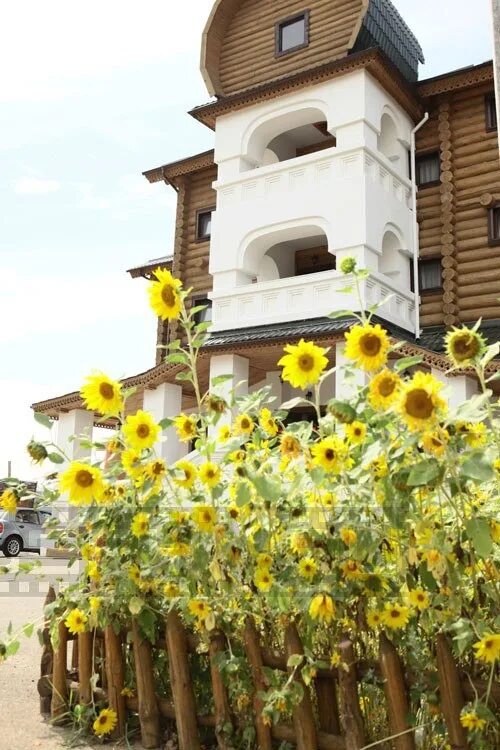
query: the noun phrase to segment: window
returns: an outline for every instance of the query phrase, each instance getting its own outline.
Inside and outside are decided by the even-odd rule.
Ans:
[[[488,216],[488,233],[489,245],[500,245],[500,205],[496,205],[489,209]]]
[[[433,259],[421,259],[419,262],[419,279],[420,293],[440,292],[442,288],[442,266],[440,257]],[[412,270],[412,287],[413,285],[413,268]]]
[[[34,524],[38,525],[39,523],[38,514],[32,510],[28,510],[19,510],[16,515],[16,523],[23,523]]]
[[[204,241],[210,239],[211,233],[212,214],[214,209],[204,209],[197,212],[196,227],[196,239]]]
[[[440,182],[440,160],[439,153],[435,151],[435,153],[418,156],[416,160],[416,182],[419,187],[426,187],[439,184]]]
[[[201,306],[205,306],[205,309],[199,310],[195,313],[195,323],[197,324],[205,322],[212,322],[212,301],[206,297],[202,298],[195,298],[193,301],[193,306],[196,307]]]
[[[278,56],[289,53],[309,45],[309,12],[306,11],[302,13],[288,18],[276,23],[275,55]]]
[[[496,99],[494,94],[490,94],[485,97],[485,108],[486,130],[489,131],[496,131],[498,128],[497,122],[497,118]]]

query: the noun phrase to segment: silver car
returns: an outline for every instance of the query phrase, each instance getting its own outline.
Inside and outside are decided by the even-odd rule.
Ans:
[[[21,551],[27,551],[40,552],[40,547],[41,532],[44,522],[50,518],[50,513],[46,511],[40,511],[29,508],[25,508],[19,507],[14,515],[0,509],[0,549],[6,557],[15,557],[19,555]]]

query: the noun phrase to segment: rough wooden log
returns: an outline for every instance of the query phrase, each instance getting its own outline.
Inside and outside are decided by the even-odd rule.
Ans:
[[[295,731],[298,750],[318,750],[317,736],[311,698],[309,691],[303,680],[299,672],[295,675],[294,679],[301,687],[303,691],[303,697],[300,703],[295,706],[293,710],[293,720]],[[285,631],[285,650],[288,662],[289,658],[294,655],[303,655],[304,651],[295,622],[290,622]],[[293,667],[288,670],[293,673]]]
[[[339,645],[339,652],[341,657],[342,665],[339,671],[340,716],[344,731],[346,744],[346,750],[359,750],[366,744],[363,720],[359,704],[359,699],[357,686],[356,663],[353,645],[348,637],[344,637]]]
[[[59,723],[63,722],[67,712],[68,702],[67,671],[67,654],[68,632],[63,620],[58,624],[58,643],[57,647],[54,651],[52,683],[51,718],[54,723]]]
[[[259,636],[254,622],[252,618],[248,618],[245,625],[244,636],[244,640],[247,657],[250,665],[254,687],[253,705],[255,716],[255,723],[257,739],[259,750],[272,750],[272,737],[270,727],[264,723],[262,715],[263,703],[258,694],[267,690],[267,684],[263,672],[263,663]]]
[[[51,704],[52,690],[50,677],[53,675],[53,660],[54,656],[50,636],[50,625],[49,620],[45,619],[42,635],[42,653],[40,665],[40,679],[38,685],[38,690],[40,697],[40,711],[42,715],[49,715],[51,712]],[[55,601],[56,597],[54,588],[50,585],[44,603],[44,608]]]
[[[389,723],[391,734],[395,735],[407,731],[410,727],[408,723],[409,706],[403,670],[399,656],[392,642],[382,633],[379,640],[379,652],[380,664],[384,682],[383,686],[387,704]],[[395,750],[415,750],[415,741],[413,732],[399,736],[393,740]]]
[[[92,652],[93,644],[92,632],[84,632],[78,634],[78,640],[73,643],[78,643],[78,672],[79,694],[79,701],[80,705],[87,706],[92,704],[92,682],[91,682],[93,671],[93,656]]]
[[[152,651],[151,643],[142,636],[137,622],[134,618],[132,625],[134,659],[135,665],[138,701],[138,709],[141,732],[141,744],[147,750],[159,747],[161,738],[159,712],[155,691]]]
[[[216,662],[219,654],[226,652],[226,640],[224,635],[221,631],[216,631],[211,634],[209,648],[211,678],[216,720],[216,735],[218,746],[220,750],[229,750],[230,744],[227,737],[228,731],[231,735],[233,724],[229,699],[228,691]]]
[[[339,736],[328,734],[324,732],[318,732],[318,750],[346,750],[346,742],[344,738]],[[274,739],[282,742],[284,741],[296,745],[297,743],[295,731],[294,727],[283,724],[278,724],[272,726],[272,735]]]
[[[444,634],[438,634],[436,644],[436,653],[440,690],[441,705],[447,728],[450,742],[454,750],[464,750],[468,747],[466,730],[462,726],[460,722],[460,714],[465,702],[460,682],[460,677],[447,639]]]
[[[324,676],[318,675],[315,680],[315,688],[318,711],[319,725],[321,730],[329,734],[337,735],[341,734],[339,713],[337,693],[335,680],[326,678]]]
[[[105,628],[104,635],[108,699],[109,707],[117,714],[117,726],[113,735],[116,739],[124,736],[126,727],[126,709],[125,698],[122,691],[125,685],[124,664],[124,660],[122,648],[122,639],[121,635],[117,635],[111,625]]]
[[[198,732],[196,702],[191,676],[188,651],[188,646],[185,629],[177,612],[173,611],[167,616],[166,627],[166,640],[168,652],[170,681],[175,711],[175,718],[177,727],[179,746],[180,750],[200,750],[201,746]]]

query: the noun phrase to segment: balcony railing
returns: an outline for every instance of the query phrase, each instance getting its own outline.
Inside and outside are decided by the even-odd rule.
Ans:
[[[212,331],[226,330],[323,317],[341,310],[359,310],[359,304],[355,292],[343,293],[343,289],[353,284],[353,279],[336,271],[328,271],[320,273],[264,282],[238,287],[229,291],[213,292],[211,296],[213,303],[213,322]],[[401,290],[393,281],[381,274],[374,274],[360,284],[363,307],[368,309],[376,303],[387,301],[380,309],[380,316],[388,321],[414,333],[415,298],[413,292]]]

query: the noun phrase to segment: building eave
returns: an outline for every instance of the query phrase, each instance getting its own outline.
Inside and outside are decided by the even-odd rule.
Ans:
[[[480,64],[458,69],[427,79],[420,81],[417,86],[417,90],[420,97],[426,98],[446,93],[479,85],[483,83],[493,83],[494,77],[493,61],[489,60]]]
[[[175,185],[177,178],[186,175],[211,167],[214,163],[214,149],[189,156],[181,159],[143,172],[143,175],[150,183],[165,182]]]
[[[173,254],[148,261],[143,264],[127,270],[127,272],[133,279],[140,278],[150,279],[155,270],[159,268],[166,268],[171,271],[173,260]]]

